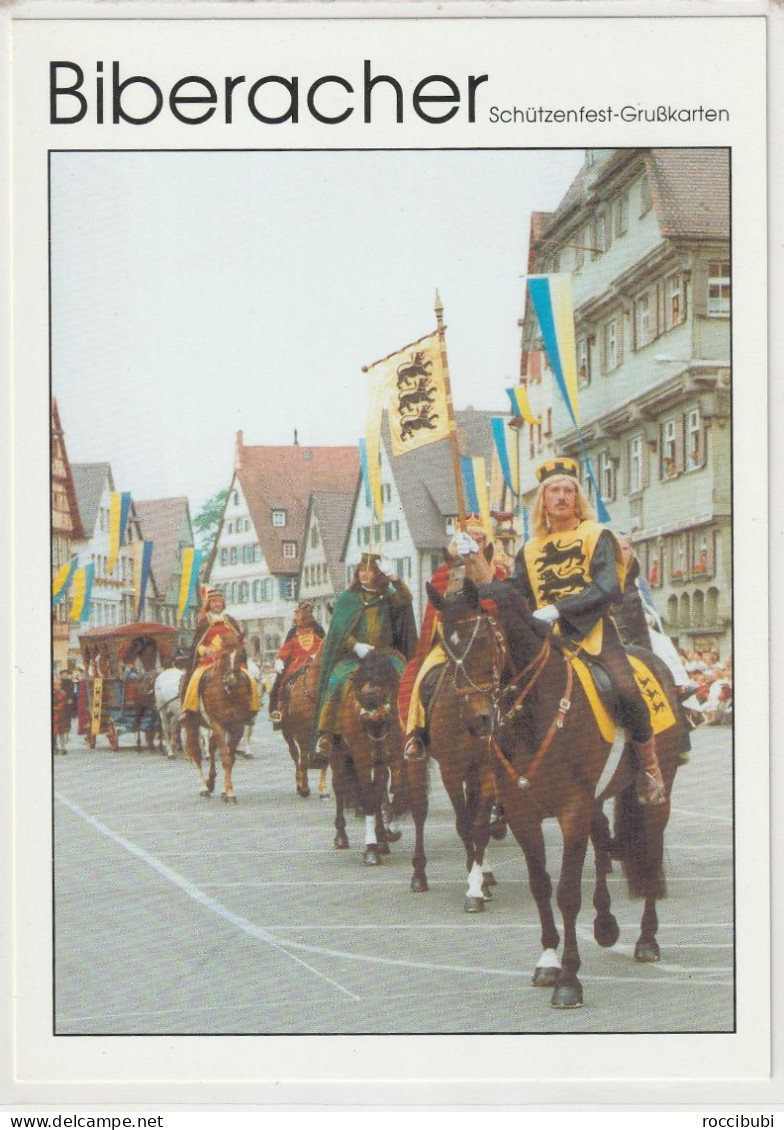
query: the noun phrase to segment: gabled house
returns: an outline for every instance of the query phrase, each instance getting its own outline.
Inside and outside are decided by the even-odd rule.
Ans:
[[[69,462],[56,399],[52,397],[50,421],[51,453],[51,561],[52,577],[72,559],[75,543],[84,538],[72,470]],[[54,607],[52,614],[52,658],[55,670],[65,669],[68,663],[69,624],[68,617],[70,603],[67,596]]]
[[[318,491],[311,495],[305,526],[305,537],[298,586],[298,599],[312,601],[315,619],[326,629],[331,618],[331,609],[335,596],[346,587],[345,569],[342,562],[342,553],[346,542],[356,491]]]
[[[681,647],[718,646],[724,655],[731,649],[731,383],[730,328],[731,298],[729,156],[727,149],[587,149],[583,167],[560,204],[539,232],[533,252],[534,273],[570,272],[574,300],[581,428],[602,498],[611,515],[613,528],[631,532],[644,575],[648,577],[667,630]],[[556,450],[581,460],[581,444],[558,395],[553,398],[553,439]],[[523,353],[541,350],[540,333],[530,307],[524,316]]]
[[[110,529],[110,496],[115,489],[110,463],[74,464],[72,468],[84,536],[73,547],[79,558],[79,567],[94,564],[95,570],[89,619],[86,623],[72,626],[70,644],[72,653],[78,653],[78,633],[87,628],[120,625],[140,620],[155,621],[158,595],[154,578],[150,577],[141,616],[136,616],[136,598],[134,588],[134,544],[143,540],[141,527],[135,505],[132,500],[124,534],[113,570],[109,573]]]
[[[373,524],[364,489],[358,484],[343,557],[346,581],[350,580],[363,552],[381,550],[412,592],[416,620],[419,625],[427,597],[425,585],[443,559],[442,553],[456,529],[457,499],[449,440],[441,440],[396,457],[392,456],[388,422],[385,416],[382,428],[381,458],[381,485],[383,512],[381,525]],[[455,412],[459,447],[463,455],[484,456],[488,473],[490,510],[501,510],[502,478],[493,442],[491,418],[505,413],[467,409]]]
[[[193,531],[188,500],[185,496],[139,501],[134,503],[144,539],[153,542],[153,549],[151,570],[159,597],[159,604],[155,619],[176,627],[182,569],[182,550],[194,545]],[[198,609],[192,606],[186,614],[184,627],[194,628]]]
[[[234,470],[206,575],[209,584],[224,591],[228,610],[244,628],[251,656],[265,663],[274,658],[291,623],[297,599],[297,585],[303,556],[308,509],[313,491],[353,491],[360,475],[358,447],[309,447],[296,443],[285,446],[245,446],[242,431],[237,433]]]

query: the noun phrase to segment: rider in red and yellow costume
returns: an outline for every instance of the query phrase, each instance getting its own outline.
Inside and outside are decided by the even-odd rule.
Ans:
[[[224,638],[231,636],[244,637],[239,624],[225,611],[225,599],[220,589],[209,589],[205,596],[202,617],[196,627],[186,670],[187,686],[183,699],[181,720],[186,722],[188,713],[199,715],[199,686],[205,670],[213,666],[220,658]],[[260,708],[260,697],[256,680],[249,676],[251,688],[251,711],[254,717]]]
[[[274,726],[278,727],[281,721],[279,703],[286,686],[297,671],[301,669],[305,663],[319,653],[325,635],[324,630],[316,621],[313,615],[313,605],[308,602],[301,602],[294,613],[294,623],[278,653],[275,663],[276,679],[270,692],[269,713]]]

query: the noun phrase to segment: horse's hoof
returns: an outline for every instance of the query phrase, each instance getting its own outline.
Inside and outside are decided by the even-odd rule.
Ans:
[[[482,887],[482,894],[485,901],[493,901],[493,896],[490,884],[483,882]]]
[[[310,789],[302,786],[298,786],[296,791],[298,796],[302,798],[307,798],[310,794]]]
[[[483,913],[485,908],[484,904],[485,900],[481,897],[471,896],[465,896],[464,903],[464,911],[467,913]]]
[[[380,841],[377,846],[377,851],[379,855],[390,855],[390,848],[388,843],[384,841]]]
[[[402,837],[402,830],[398,829],[398,830],[393,831],[388,828],[385,831],[387,841],[391,843],[397,843]]]
[[[337,833],[333,842],[335,848],[340,850],[349,848],[349,843],[347,835],[344,833]]]
[[[379,852],[380,850],[377,845],[367,845],[365,849],[363,858],[366,866],[375,866],[379,865]]]
[[[237,796],[234,794],[221,793],[222,800],[226,803],[238,804]]]
[[[199,796],[209,800],[212,794],[210,790],[206,788],[202,788],[204,789],[200,790]]]
[[[535,970],[531,980],[531,984],[536,987],[552,988],[557,984],[560,974],[560,968],[554,967],[537,967]]]
[[[583,996],[581,983],[575,978],[574,982],[556,986],[550,1001],[552,1007],[558,1009],[573,1009],[583,1007]]]
[[[324,793],[320,793],[319,796],[321,801],[327,801],[331,799],[331,795],[328,791]]]
[[[641,963],[654,963],[660,961],[660,950],[656,940],[644,941],[641,939],[635,944],[634,960]]]
[[[609,948],[615,945],[618,940],[620,933],[619,927],[617,921],[613,915],[609,915],[608,918],[600,920],[598,917],[594,920],[594,937],[598,945],[604,948]]]
[[[415,893],[420,893],[427,892],[429,889],[425,875],[420,876],[415,874],[412,878],[410,886],[411,891]]]

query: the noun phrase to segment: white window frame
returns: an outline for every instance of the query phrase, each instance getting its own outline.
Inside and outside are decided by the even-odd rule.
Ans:
[[[284,559],[294,559],[297,555],[297,546],[295,541],[284,541],[282,544],[282,555]]]
[[[607,321],[604,327],[605,341],[605,363],[606,371],[610,372],[618,368],[620,363],[619,335],[621,328],[620,320],[617,316]]]
[[[651,296],[649,291],[638,296],[635,302],[635,328],[636,348],[641,348],[650,343],[652,339],[651,328]]]
[[[613,207],[613,222],[614,234],[616,238],[625,234],[628,230],[628,216],[629,204],[628,193],[622,193],[615,201]]]
[[[701,467],[700,452],[700,437],[702,426],[699,408],[692,408],[686,413],[684,422],[685,440],[685,468],[687,472],[697,470]]]
[[[587,387],[591,381],[590,352],[588,334],[580,336],[577,341],[578,387]]]
[[[628,442],[629,474],[629,490],[631,494],[643,490],[643,437],[641,433],[631,437]]]
[[[272,526],[275,528],[285,528],[286,524],[286,511],[282,509],[272,509]]]
[[[665,281],[665,324],[668,330],[683,323],[685,319],[685,289],[683,276],[677,273],[667,277]],[[675,314],[675,308],[677,304],[677,318]]]
[[[707,302],[707,317],[729,318],[731,311],[731,277],[729,260],[713,260],[708,263]],[[712,273],[715,267],[718,273]]]
[[[676,445],[677,421],[675,417],[661,422],[661,456],[660,460],[661,476],[664,480],[673,478],[677,476],[676,455]],[[666,460],[671,461],[673,470],[671,474],[664,473],[664,465]]]
[[[599,466],[599,487],[601,495],[603,501],[610,502],[614,500],[615,496],[615,464],[608,451],[604,451],[600,453]]]

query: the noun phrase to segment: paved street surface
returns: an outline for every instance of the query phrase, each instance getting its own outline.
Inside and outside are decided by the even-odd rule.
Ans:
[[[111,754],[103,738],[92,752],[73,736],[68,756],[54,758],[56,969],[55,1031],[59,1034],[198,1034],[710,1032],[733,1029],[733,936],[731,734],[728,728],[703,727],[694,734],[692,760],[679,774],[666,844],[669,897],[659,905],[661,964],[639,965],[632,958],[642,903],[629,901],[620,872],[609,879],[622,937],[612,950],[601,950],[592,938],[592,864],[587,865],[580,925],[584,1009],[558,1013],[549,1007],[550,991],[530,986],[531,972],[540,952],[538,923],[521,852],[512,837],[490,847],[498,886],[483,915],[465,915],[462,851],[453,828],[451,809],[434,766],[427,840],[429,893],[410,893],[413,826],[405,823],[403,837],[377,869],[363,866],[364,821],[349,817],[350,851],[332,849],[334,806],[315,795],[301,799],[295,795],[293,770],[283,742],[260,715],[252,745],[254,760],[238,760],[234,776],[237,806],[198,797],[195,770],[186,762],[128,748]],[[558,857],[556,824],[546,823],[552,874]]]

